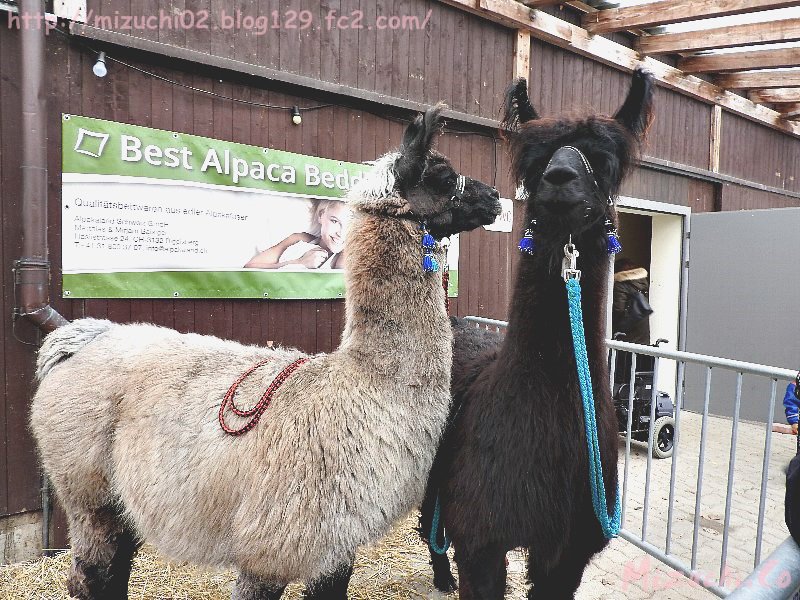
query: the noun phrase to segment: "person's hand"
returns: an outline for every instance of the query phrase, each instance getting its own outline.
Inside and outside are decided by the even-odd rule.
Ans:
[[[797,435],[798,433],[798,423],[795,423],[791,425],[793,435]]]
[[[327,251],[321,248],[313,248],[301,256],[296,262],[309,269],[317,269],[327,260],[329,255]]]

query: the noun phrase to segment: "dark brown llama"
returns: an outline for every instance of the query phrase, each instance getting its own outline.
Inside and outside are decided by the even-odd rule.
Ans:
[[[567,298],[561,267],[565,245],[570,238],[580,252],[582,301],[602,463],[608,506],[613,506],[617,490],[617,427],[610,395],[605,334],[607,285],[609,274],[608,231],[617,221],[612,199],[636,155],[651,118],[653,89],[652,74],[637,68],[626,101],[614,117],[541,119],[529,102],[525,80],[514,82],[507,95],[505,119],[513,162],[513,174],[524,190],[526,227],[532,227],[535,251],[521,258],[510,311],[509,324],[504,338],[457,326],[452,382],[455,413],[434,466],[423,506],[422,529],[429,531],[435,496],[439,493],[443,523],[456,549],[461,600],[503,598],[506,585],[505,552],[521,546],[528,550],[529,599],[556,600],[573,598],[589,560],[607,544],[591,502],[588,455],[581,398],[569,322]],[[432,554],[437,588],[452,589],[453,582],[446,556]]]
[[[530,598],[553,600],[573,597],[589,559],[607,544],[591,505],[586,437],[561,264],[565,245],[570,235],[581,254],[577,265],[582,271],[583,307],[605,485],[609,507],[613,505],[616,492],[617,433],[607,376],[605,337],[605,302],[609,269],[606,219],[616,224],[616,214],[610,202],[636,155],[650,121],[653,90],[652,75],[637,68],[626,101],[614,117],[540,119],[528,98],[525,80],[514,82],[507,95],[505,123],[513,157],[513,173],[524,189],[526,226],[536,219],[535,253],[521,258],[506,336],[475,328],[460,319],[451,319],[454,336],[451,418],[429,478],[420,521],[424,538],[430,530],[436,497],[439,493],[443,520],[455,547],[461,582],[460,598],[502,599],[506,587],[505,553],[515,546],[529,549]],[[457,589],[447,556],[431,552],[435,586],[444,592]],[[343,589],[352,571],[347,569],[317,584],[320,589]]]

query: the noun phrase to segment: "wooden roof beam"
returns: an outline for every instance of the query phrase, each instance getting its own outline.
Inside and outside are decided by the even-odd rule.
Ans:
[[[754,90],[749,93],[749,97],[753,102],[764,103],[793,103],[800,102],[800,86],[793,88],[780,88],[764,90]]]
[[[728,89],[780,88],[781,87],[791,87],[800,86],[800,69],[791,70],[789,69],[775,69],[777,70],[754,71],[729,73],[715,78],[715,82],[721,87]]]
[[[639,39],[637,45],[638,50],[646,55],[695,51],[699,50],[776,42],[790,42],[800,40],[800,18],[793,18],[766,22],[745,24],[676,33],[671,33],[648,36]]]
[[[564,3],[565,0],[523,0],[522,3],[527,6],[531,8],[539,8],[548,6],[552,6]]]
[[[682,0],[661,0],[639,5],[601,10],[584,16],[582,21],[585,29],[592,33],[607,33],[636,28],[645,28],[665,24],[696,20],[708,17],[718,17],[793,6],[797,6],[797,0],[696,0],[689,2]]]
[[[796,103],[790,103],[782,105],[780,111],[783,118],[794,119],[800,117],[800,102]]]
[[[758,105],[743,97],[724,90],[695,76],[687,75],[672,66],[649,57],[644,59],[634,50],[600,36],[591,35],[583,29],[541,11],[528,8],[514,0],[439,0],[445,4],[450,5],[513,29],[528,29],[534,37],[614,68],[629,72],[641,64],[650,70],[661,86],[707,103],[721,105],[724,109],[749,119],[800,137],[800,124],[782,119],[779,113],[766,107]]]
[[[721,54],[692,55],[681,59],[678,63],[678,68],[687,73],[698,73],[736,71],[765,68],[775,68],[795,66],[800,66],[800,46],[796,47],[756,50],[750,50],[738,52],[728,52]]]

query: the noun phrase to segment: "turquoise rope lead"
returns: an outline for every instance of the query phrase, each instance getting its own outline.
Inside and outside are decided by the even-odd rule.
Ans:
[[[581,288],[578,279],[571,278],[566,281],[571,330],[581,392],[588,446],[590,469],[590,484],[594,511],[600,523],[604,536],[609,539],[617,537],[621,526],[621,502],[618,484],[615,496],[613,514],[609,516],[601,463],[594,401],[585,338],[581,300]],[[436,554],[445,554],[450,546],[450,541],[443,531],[443,545],[439,546],[436,538],[440,517],[440,501],[437,493],[429,540],[430,547]]]
[[[429,537],[429,547],[436,553],[442,555],[446,553],[450,546],[450,541],[447,537],[444,531],[442,532],[443,542],[442,546],[439,546],[436,539],[440,516],[440,502],[438,492],[435,503],[434,512],[431,525],[431,531]]]
[[[621,503],[618,484],[616,490],[613,514],[609,515],[603,477],[599,445],[594,401],[586,347],[581,302],[581,288],[578,279],[571,278],[566,281],[568,296],[570,323],[577,366],[579,382],[582,396],[590,466],[590,483],[594,511],[601,525],[604,536],[609,539],[618,536],[621,523]]]

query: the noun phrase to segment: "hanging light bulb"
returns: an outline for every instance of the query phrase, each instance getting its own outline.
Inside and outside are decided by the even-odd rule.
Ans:
[[[98,55],[97,60],[92,69],[94,74],[98,77],[102,78],[107,75],[106,58],[106,53],[102,50]]]
[[[300,110],[298,106],[293,106],[291,110],[292,120],[293,124],[298,125],[302,124],[302,118],[300,112]]]

